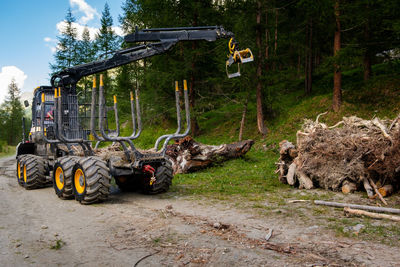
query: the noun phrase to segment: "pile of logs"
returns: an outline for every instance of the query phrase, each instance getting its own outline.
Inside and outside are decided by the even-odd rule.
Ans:
[[[342,121],[331,127],[319,122],[320,113],[315,121],[305,120],[301,130],[297,132],[297,145],[285,140],[280,143],[280,157],[277,163],[277,171],[281,182],[307,189],[319,187],[336,191],[340,190],[344,193],[351,193],[355,191],[364,189],[370,197],[380,197],[384,203],[383,197],[391,194],[400,187],[400,130],[399,117],[392,121],[375,118],[367,121],[357,117],[344,117]]]

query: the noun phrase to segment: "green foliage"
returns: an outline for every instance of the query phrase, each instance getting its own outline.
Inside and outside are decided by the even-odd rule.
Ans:
[[[4,140],[10,145],[16,145],[21,138],[22,134],[22,119],[24,111],[23,107],[20,101],[20,90],[15,82],[14,78],[8,86],[8,95],[5,101],[0,107],[0,128],[5,130],[0,131],[0,140]]]
[[[77,33],[77,29],[72,25],[76,20],[72,14],[71,9],[68,9],[67,14],[64,21],[65,25],[61,32],[61,35],[57,37],[58,41],[56,51],[54,55],[55,62],[50,64],[50,68],[53,73],[60,71],[66,68],[71,67],[80,63],[81,58],[79,57],[78,48]]]
[[[109,57],[108,53],[117,50],[119,46],[119,39],[112,28],[113,24],[113,20],[110,13],[110,9],[107,2],[103,9],[101,20],[101,26],[98,33],[95,38],[96,51],[98,56],[104,55],[105,58]]]

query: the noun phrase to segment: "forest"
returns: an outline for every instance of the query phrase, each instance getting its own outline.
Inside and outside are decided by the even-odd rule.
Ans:
[[[241,66],[241,78],[227,79],[225,71],[225,60],[228,53],[227,40],[219,40],[215,42],[181,42],[169,53],[130,64],[104,73],[108,101],[112,102],[112,95],[117,94],[122,120],[127,121],[124,131],[129,132],[129,92],[136,88],[140,89],[145,128],[142,138],[137,141],[144,147],[151,145],[155,136],[175,128],[174,83],[178,80],[181,87],[183,79],[188,80],[191,112],[191,135],[204,142],[219,143],[251,138],[256,141],[255,149],[268,148],[274,149],[281,139],[294,140],[295,133],[305,118],[315,118],[319,113],[330,111],[324,118],[330,123],[338,121],[343,116],[356,115],[367,118],[375,116],[394,117],[398,112],[400,19],[397,13],[400,3],[395,0],[382,1],[306,0],[283,1],[227,0],[178,1],[172,0],[126,0],[122,6],[123,11],[117,22],[112,19],[108,5],[104,6],[101,18],[101,25],[95,37],[91,38],[87,28],[80,37],[72,24],[76,21],[70,9],[65,14],[65,27],[58,37],[57,49],[50,67],[53,73],[69,67],[112,56],[113,51],[131,46],[113,31],[112,26],[121,25],[125,34],[133,33],[135,28],[186,27],[190,26],[223,25],[225,29],[233,32],[241,48],[250,48],[256,61]],[[7,101],[0,108],[0,127],[10,129],[1,132],[0,139],[3,144],[17,145],[21,132],[22,105],[18,105],[18,88],[12,83]],[[87,91],[91,86],[92,77],[86,77],[78,83],[83,102]]]

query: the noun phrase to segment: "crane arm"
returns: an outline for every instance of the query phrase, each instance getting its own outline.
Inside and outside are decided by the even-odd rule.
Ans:
[[[64,87],[75,86],[78,81],[83,77],[101,72],[137,61],[146,58],[165,53],[173,47],[178,41],[195,41],[199,40],[212,41],[223,38],[230,38],[234,41],[234,33],[225,30],[222,26],[205,26],[201,27],[162,28],[152,29],[136,30],[135,32],[124,37],[126,43],[149,42],[153,42],[148,44],[135,46],[135,47],[124,49],[113,52],[113,56],[109,58],[75,66],[63,70],[53,75],[51,79],[51,85],[54,87],[62,86]],[[230,61],[229,66],[233,63],[242,63],[240,57],[230,56]]]

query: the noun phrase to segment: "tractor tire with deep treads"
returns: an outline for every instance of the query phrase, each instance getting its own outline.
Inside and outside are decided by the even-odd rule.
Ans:
[[[16,171],[17,181],[20,186],[24,186],[23,169],[24,163],[28,155],[26,154],[24,154],[17,157],[17,162]]]
[[[73,168],[75,165],[81,158],[76,156],[65,156],[57,159],[53,169],[53,186],[58,197],[62,199],[72,199],[74,196],[72,185],[73,173]]]
[[[72,182],[75,199],[82,204],[90,204],[94,203],[101,202],[107,199],[110,193],[111,181],[110,171],[105,161],[97,157],[91,156],[82,158],[76,163],[73,169],[73,177]]]
[[[27,190],[45,187],[47,185],[46,172],[46,160],[39,156],[33,155],[28,155],[24,158],[23,171],[24,186]]]
[[[156,180],[154,184],[150,185],[150,179],[144,179],[142,186],[142,192],[146,194],[152,194],[150,195],[157,194],[167,192],[169,188],[172,183],[173,175],[173,171],[171,162],[168,160],[161,165],[162,166],[157,167],[155,174],[155,176]]]

